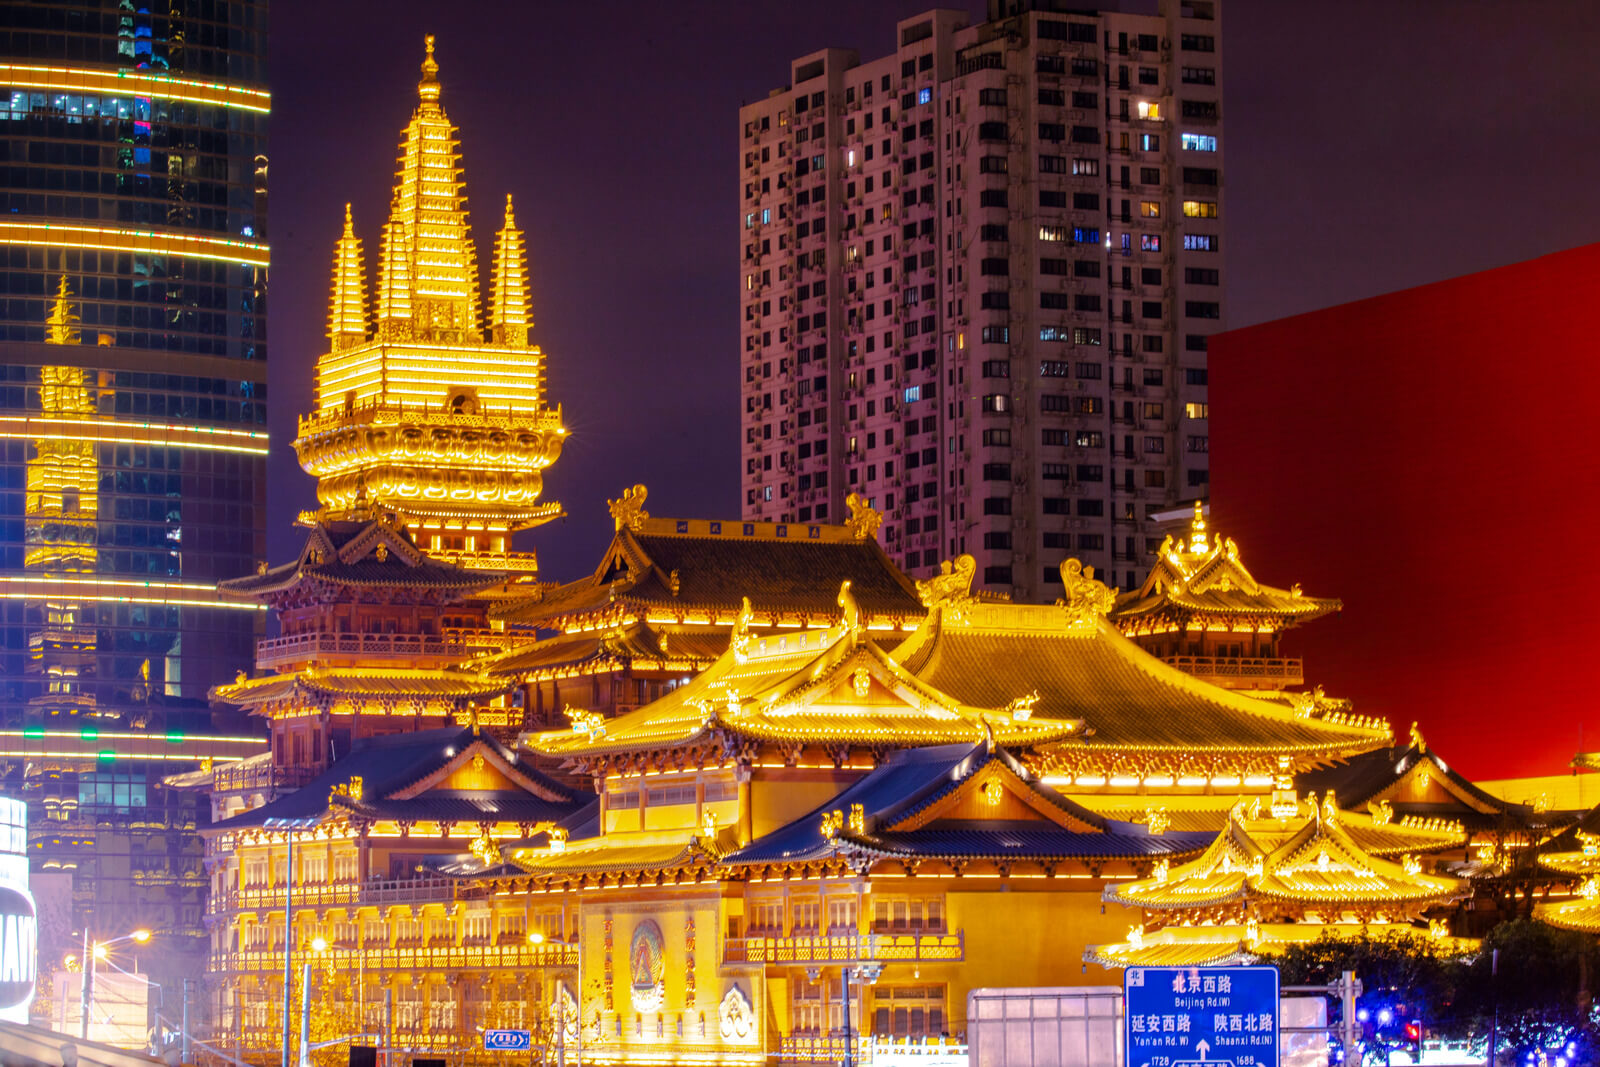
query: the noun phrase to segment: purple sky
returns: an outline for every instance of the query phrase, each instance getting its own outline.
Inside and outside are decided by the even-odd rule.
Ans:
[[[312,483],[293,462],[294,418],[309,406],[314,358],[323,350],[332,249],[348,199],[371,264],[390,193],[399,134],[413,107],[424,34],[436,33],[446,111],[460,128],[470,207],[485,266],[503,195],[512,192],[528,242],[536,326],[532,335],[549,357],[550,391],[573,433],[545,491],[572,515],[531,535],[545,578],[567,580],[592,567],[611,530],[603,502],[628,484],[646,482],[656,515],[737,516],[737,108],[786,81],[789,59],[824,46],[854,47],[870,58],[891,49],[894,24],[931,4],[850,0],[577,4],[398,0],[277,0],[273,7],[271,197],[271,426],[277,458],[271,466],[269,544],[275,562],[299,548],[291,517],[314,502]],[[1348,0],[1334,5],[1280,0],[1224,0],[1226,153],[1225,245],[1230,326],[1249,324],[1600,240],[1594,75],[1600,44],[1600,5],[1590,0]],[[1538,340],[1537,322],[1506,340],[1508,356]],[[1213,416],[1226,418],[1226,397],[1213,396]],[[1574,294],[1574,312],[1593,294]]]

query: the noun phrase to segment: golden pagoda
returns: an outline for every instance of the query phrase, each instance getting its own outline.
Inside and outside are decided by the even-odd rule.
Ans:
[[[314,413],[300,420],[296,447],[302,466],[317,478],[322,513],[336,518],[380,509],[398,517],[424,552],[471,567],[532,572],[537,567],[533,555],[511,552],[511,535],[560,515],[560,505],[541,501],[543,471],[559,457],[566,433],[559,409],[546,406],[543,351],[529,342],[529,290],[522,231],[517,228],[509,195],[496,243],[485,316],[467,212],[457,132],[440,105],[438,69],[429,35],[417,106],[403,134],[392,204],[383,230],[375,300],[368,298],[361,243],[347,204],[343,231],[335,250],[327,352],[318,359]]]
[[[1548,870],[1571,880],[1575,887],[1571,899],[1560,901],[1545,901],[1534,908],[1535,917],[1553,925],[1589,933],[1600,933],[1600,831],[1600,808],[1589,812],[1572,830],[1570,839],[1577,847],[1564,850],[1543,852],[1538,857],[1539,864]],[[1570,840],[1565,834],[1551,842]]]
[[[1407,853],[1399,862],[1378,858],[1363,848],[1348,824],[1370,823],[1371,817],[1341,811],[1331,793],[1320,804],[1314,794],[1301,800],[1291,791],[1277,791],[1269,804],[1237,802],[1224,829],[1202,856],[1175,869],[1162,865],[1142,880],[1105,887],[1105,902],[1143,911],[1144,919],[1130,927],[1125,942],[1088,948],[1084,960],[1113,968],[1133,966],[1212,966],[1272,955],[1293,944],[1316,940],[1326,932],[1348,930],[1439,939],[1449,937],[1448,925],[1440,919],[1422,927],[1424,911],[1465,894],[1465,883],[1450,876],[1424,872],[1421,858]],[[1461,837],[1459,827],[1447,836]]]
[[[1190,673],[1227,688],[1279,690],[1304,683],[1302,661],[1280,656],[1279,638],[1289,628],[1342,609],[1340,600],[1306,596],[1297,584],[1287,590],[1260,583],[1242,563],[1236,543],[1209,530],[1201,501],[1196,501],[1188,537],[1166,537],[1141,588],[1120,595],[1112,615],[1121,630],[1151,653]]]

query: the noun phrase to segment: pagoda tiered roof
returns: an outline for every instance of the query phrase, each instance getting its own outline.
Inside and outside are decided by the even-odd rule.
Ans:
[[[1208,533],[1201,503],[1197,500],[1188,538],[1168,536],[1158,551],[1156,561],[1140,589],[1120,595],[1111,615],[1125,633],[1150,633],[1173,629],[1248,626],[1255,630],[1278,631],[1342,609],[1341,600],[1306,596],[1296,584],[1288,590],[1259,583],[1242,562],[1234,540]]]
[[[812,744],[837,749],[884,749],[985,741],[1008,746],[1031,746],[1071,736],[1082,724],[1070,717],[1042,714],[1035,718],[1027,692],[1020,690],[986,705],[962,703],[922,681],[882,650],[870,637],[848,579],[835,597],[843,616],[834,626],[759,635],[752,631],[754,610],[745,599],[725,653],[707,670],[646,707],[608,721],[582,710],[572,709],[573,729],[541,733],[528,742],[538,752],[586,766],[706,760],[751,753],[763,746],[793,750]]]
[[[1210,833],[1152,832],[1148,825],[1106,819],[1047,786],[1002,748],[967,744],[901,750],[813,812],[722,857],[726,866],[788,864],[839,858],[860,869],[880,859],[941,860],[959,867],[978,860],[1010,866],[1030,862],[1050,865],[1062,861],[1148,860],[1195,855],[1212,839]]]
[[[598,801],[581,795],[543,775],[522,758],[476,727],[452,727],[364,739],[332,767],[298,790],[213,824],[207,834],[268,828],[268,820],[322,817],[323,822],[339,821],[456,824],[467,826],[513,824],[531,829],[537,824],[567,825],[581,822]]]
[[[513,687],[512,682],[473,670],[460,668],[348,667],[312,667],[291,673],[247,678],[216,686],[211,694],[214,699],[255,711],[278,706],[313,707],[333,709],[342,704],[397,703],[438,707],[442,715],[464,701],[483,700],[507,694]]]
[[[544,590],[542,596],[503,603],[493,614],[511,624],[568,630],[609,628],[637,621],[676,627],[695,624],[724,628],[732,624],[747,597],[752,606],[754,626],[803,626],[829,621],[837,612],[833,595],[846,578],[872,630],[908,627],[925,613],[911,580],[896,568],[877,543],[867,508],[857,509],[862,520],[847,526],[656,518],[643,511],[646,487],[636,486],[612,505],[616,531],[595,571],[585,578]]]
[[[1089,948],[1084,959],[1110,967],[1219,963],[1280,951],[1290,942],[1312,939],[1326,926],[1358,922],[1371,931],[1393,930],[1423,935],[1416,926],[1426,908],[1454,900],[1464,892],[1464,882],[1447,876],[1423,872],[1420,861],[1410,855],[1398,864],[1364,851],[1346,826],[1370,818],[1341,811],[1331,796],[1319,805],[1315,795],[1303,800],[1279,792],[1265,809],[1260,800],[1236,805],[1226,828],[1198,858],[1174,869],[1159,868],[1150,878],[1105,887],[1104,900],[1157,915],[1157,932],[1146,932],[1143,923],[1132,928],[1127,942]],[[1448,937],[1443,924],[1432,924],[1427,936]]]
[[[648,667],[667,672],[695,673],[708,667],[728,648],[727,630],[707,629],[680,630],[637,621],[606,630],[586,630],[517,645],[481,665],[494,676],[517,677],[570,676],[631,667]]]
[[[385,514],[363,519],[311,519],[305,542],[295,560],[251,575],[219,582],[218,588],[224,595],[260,600],[282,606],[292,600],[330,600],[355,595],[393,600],[420,595],[447,601],[462,598],[504,583],[504,574],[468,569],[429,557],[417,547],[402,525]]]
[[[1589,933],[1600,933],[1600,806],[1588,811],[1574,826],[1547,842],[1537,857],[1539,864],[1548,870],[1576,881],[1575,897],[1566,901],[1541,903],[1535,907],[1535,917],[1553,925]]]

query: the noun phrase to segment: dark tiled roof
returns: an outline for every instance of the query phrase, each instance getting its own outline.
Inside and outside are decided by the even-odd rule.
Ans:
[[[359,588],[412,588],[464,594],[484,590],[503,582],[506,576],[493,571],[471,570],[423,555],[402,527],[382,519],[365,522],[324,521],[311,529],[297,561],[270,568],[262,573],[219,582],[219,590],[238,597],[260,597],[286,590],[306,579]],[[380,543],[384,546],[383,559],[374,551]],[[320,551],[322,562],[313,562]]]
[[[479,741],[493,749],[546,792],[568,805],[568,812],[575,814],[586,805],[575,793],[547,778],[487,734],[475,735],[470,728],[453,727],[363,740],[330,768],[303,787],[262,806],[213,824],[212,830],[232,830],[258,827],[270,818],[306,818],[327,812],[330,792],[355,777],[362,778],[363,795],[376,804],[442,768],[469,745]]]
[[[990,754],[982,745],[950,745],[893,752],[885,762],[816,810],[723,857],[729,865],[806,860],[848,850],[890,856],[1012,859],[1127,858],[1197,854],[1216,836],[1210,833],[1171,833],[1151,836],[1145,827],[1101,818],[1032,778],[1024,784],[1065,814],[1098,830],[1075,831],[1043,820],[1015,822],[936,820],[917,830],[868,830],[867,834],[829,840],[821,831],[821,817],[826,811],[847,811],[859,803],[868,822],[885,827],[899,823],[928,808],[993,761],[999,760],[1014,774],[1022,769],[1003,749]]]
[[[675,630],[664,631],[668,647],[663,652],[661,645],[662,629],[640,622],[631,624],[619,635],[598,631],[559,635],[519,647],[486,665],[493,675],[506,676],[595,663],[662,665],[687,661],[702,670],[728,649],[729,628],[686,632]]]
[[[1355,809],[1396,783],[1422,759],[1427,759],[1434,773],[1439,774],[1468,799],[1463,803],[1393,803],[1395,814],[1457,819],[1467,826],[1479,827],[1494,824],[1502,814],[1520,818],[1533,818],[1536,814],[1530,806],[1508,802],[1483,790],[1435,755],[1411,745],[1388,747],[1352,757],[1338,764],[1301,774],[1296,782],[1298,789],[1325,793],[1332,788],[1342,806]],[[1557,817],[1545,817],[1552,822],[1565,821]]]
[[[592,576],[548,590],[540,600],[513,603],[500,610],[512,621],[532,624],[544,619],[598,610],[618,601],[636,605],[658,605],[666,609],[737,611],[747,595],[757,611],[830,618],[838,614],[836,599],[841,582],[848,577],[861,608],[867,615],[915,619],[925,614],[912,581],[895,567],[874,540],[807,539],[804,525],[793,525],[794,537],[739,536],[740,522],[722,523],[729,533],[713,536],[619,530],[605,556],[608,565],[619,559],[631,562],[633,567],[604,565]],[[672,572],[678,571],[678,591],[674,595],[670,584]]]
[[[565,823],[570,819],[580,818],[586,813],[568,801],[551,801],[529,793],[504,791],[457,791],[435,790],[410,799],[350,802],[345,805],[355,812],[374,818],[411,822],[436,821],[472,824],[484,822],[508,822],[532,824],[547,821]],[[596,805],[599,798],[593,798],[589,802]]]

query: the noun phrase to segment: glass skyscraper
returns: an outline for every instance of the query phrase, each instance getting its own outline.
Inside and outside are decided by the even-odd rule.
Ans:
[[[161,777],[206,754],[204,738],[241,731],[213,722],[206,692],[251,664],[263,614],[217,596],[217,579],[250,573],[264,556],[267,355],[266,88],[267,0],[23,0],[0,5],[0,501],[0,735],[5,791],[30,800],[33,871],[71,876],[74,930],[88,922],[97,938],[151,926],[164,948],[147,954],[169,964],[203,949],[204,875],[194,797],[164,789]],[[41,976],[56,964],[42,944]]]

